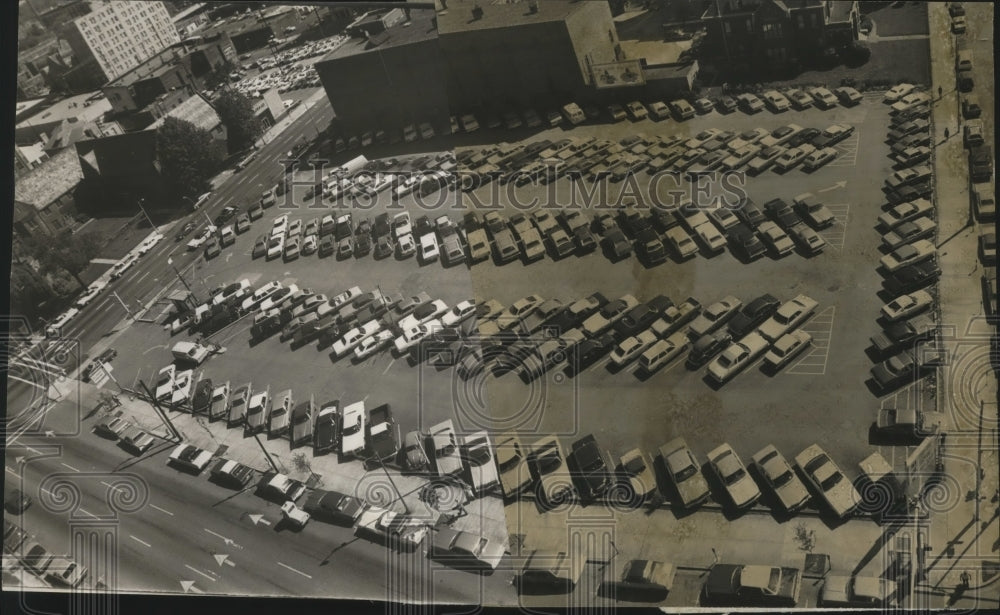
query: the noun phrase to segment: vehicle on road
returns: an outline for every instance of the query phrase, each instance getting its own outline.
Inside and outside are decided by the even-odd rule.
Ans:
[[[891,606],[896,604],[898,600],[896,582],[890,579],[871,576],[854,576],[831,574],[825,577],[818,598],[818,605],[822,607],[843,607],[882,608]]]
[[[200,473],[208,464],[212,458],[212,454],[195,446],[186,444],[180,444],[171,453],[168,458],[168,463],[195,474]]]
[[[802,580],[802,573],[800,569],[788,567],[774,567],[763,565],[752,565],[717,563],[710,569],[703,590],[703,596],[707,604],[722,606],[742,606],[791,607],[797,604],[801,590]]]

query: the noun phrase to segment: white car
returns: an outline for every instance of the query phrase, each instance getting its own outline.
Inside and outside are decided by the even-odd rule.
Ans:
[[[474,115],[470,114],[465,114],[460,117],[460,121],[465,132],[470,133],[477,131],[479,129],[479,125],[477,120]]]
[[[285,234],[288,229],[288,221],[289,219],[286,213],[275,218],[272,224],[271,235],[272,237]]]
[[[658,338],[652,330],[645,330],[634,336],[629,337],[624,340],[611,352],[610,357],[611,363],[619,368],[624,366],[644,352],[656,342]]]
[[[232,297],[244,294],[250,289],[250,283],[248,279],[243,279],[232,285],[225,287],[212,298],[212,304],[217,305],[223,303]]]
[[[790,106],[788,99],[782,94],[775,90],[770,90],[763,93],[764,103],[775,113],[782,112],[788,110]]]
[[[281,283],[277,281],[273,281],[264,285],[258,289],[250,296],[245,299],[241,305],[242,311],[248,311],[259,305],[271,295],[283,287]]]
[[[78,308],[82,308],[94,299],[103,289],[107,287],[108,282],[103,280],[98,280],[93,283],[88,288],[77,300],[74,305]]]
[[[852,484],[820,446],[814,444],[804,450],[795,457],[795,463],[806,477],[807,481],[821,496],[839,518],[844,518],[854,510],[861,501],[860,496]]]
[[[191,445],[181,444],[174,449],[169,456],[167,462],[195,473],[200,473],[208,464],[212,458],[212,454],[209,452]]]
[[[155,391],[156,400],[162,400],[170,396],[173,390],[173,386],[176,373],[176,367],[172,364],[161,369],[158,374]]]
[[[437,318],[445,314],[448,310],[447,304],[443,301],[439,299],[419,306],[411,313],[399,321],[398,326],[399,330],[403,331]]]
[[[767,350],[769,343],[765,338],[755,331],[729,346],[722,354],[711,362],[707,369],[707,376],[719,385],[723,384],[740,372]]]
[[[705,308],[691,323],[688,327],[693,339],[697,339],[702,336],[711,333],[726,323],[743,306],[743,302],[737,297],[729,295]]]
[[[354,349],[354,357],[356,361],[361,361],[377,352],[386,346],[393,338],[392,330],[384,329],[361,340]]]
[[[163,235],[159,233],[154,233],[144,240],[137,248],[137,253],[140,255],[144,255],[150,251],[159,241],[163,239]]]
[[[214,236],[217,231],[215,226],[210,225],[192,239],[186,244],[188,250],[196,250],[203,246],[204,243]]]
[[[174,379],[170,400],[170,404],[175,406],[185,402],[190,399],[191,390],[193,381],[193,370],[187,370],[177,373]]]
[[[778,370],[807,348],[811,344],[812,338],[809,333],[801,330],[795,330],[784,335],[773,343],[773,347],[765,354],[764,361],[771,369]]]
[[[808,94],[812,96],[815,101],[817,106],[824,109],[829,109],[837,106],[837,98],[830,90],[824,87],[813,87],[808,90]]]
[[[437,239],[433,233],[426,233],[420,237],[419,252],[419,257],[422,262],[427,263],[437,260],[439,256],[439,249]]]
[[[907,318],[920,312],[929,307],[933,302],[933,298],[931,294],[923,289],[912,293],[901,296],[882,306],[880,311],[884,320],[888,322],[893,322]]]
[[[130,253],[124,257],[110,270],[109,275],[110,279],[113,280],[117,279],[123,275],[126,271],[138,262],[139,255],[135,253]]]
[[[709,466],[725,489],[733,504],[738,509],[743,509],[751,506],[760,498],[761,493],[756,483],[747,470],[745,466],[729,443],[724,443],[708,453]]]
[[[294,295],[299,292],[298,285],[292,284],[285,288],[278,288],[275,292],[271,293],[262,301],[258,307],[259,311],[266,311],[280,306]]]
[[[381,323],[377,320],[372,320],[362,325],[354,328],[348,331],[339,339],[333,345],[333,352],[338,358],[343,356],[355,348],[363,340],[367,337],[376,333],[381,329]]]
[[[341,416],[341,451],[344,456],[360,456],[365,451],[365,421],[366,417],[364,401],[359,401],[344,407]]]
[[[464,321],[473,315],[476,309],[476,303],[472,300],[464,300],[457,304],[443,315],[441,319],[443,325],[447,327],[453,326]]]
[[[714,253],[723,251],[726,244],[725,238],[715,225],[707,221],[693,228],[693,232],[707,250]]]
[[[825,147],[808,154],[802,162],[803,169],[809,171],[815,170],[830,162],[836,158],[838,154],[836,149],[832,147]]]
[[[285,238],[285,234],[279,234],[270,237],[268,240],[266,258],[268,260],[281,257],[284,252]]]
[[[362,290],[358,286],[354,286],[330,299],[329,303],[332,308],[336,309],[362,294]]]
[[[773,342],[802,323],[814,312],[818,302],[807,296],[801,294],[785,303],[766,321],[756,331],[767,340]]]
[[[920,239],[908,244],[904,244],[885,256],[881,257],[880,262],[881,267],[887,272],[892,273],[908,265],[914,264],[933,257],[936,253],[936,247],[932,241],[925,239]]]
[[[908,83],[900,83],[887,91],[883,99],[883,103],[891,104],[895,103],[915,90],[916,86]]]
[[[409,213],[405,212],[400,213],[395,215],[392,220],[392,226],[393,236],[398,240],[403,236],[412,233],[412,228]]]
[[[402,335],[396,338],[394,345],[397,351],[401,353],[406,351],[411,347],[437,330],[441,328],[441,324],[440,320],[434,319],[402,331]]]

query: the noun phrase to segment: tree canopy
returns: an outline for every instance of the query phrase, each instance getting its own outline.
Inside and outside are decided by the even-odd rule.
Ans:
[[[208,190],[210,178],[218,171],[224,158],[223,146],[212,138],[209,132],[181,119],[168,117],[157,130],[156,139],[157,155],[164,184],[169,196],[177,199],[203,193]]]
[[[220,118],[227,131],[227,138],[229,153],[241,152],[251,147],[262,134],[263,128],[259,119],[254,115],[252,101],[244,94],[231,88],[224,88],[213,103]]]

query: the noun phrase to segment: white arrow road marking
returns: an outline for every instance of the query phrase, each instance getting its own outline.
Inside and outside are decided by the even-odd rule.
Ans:
[[[59,464],[74,472],[79,472],[79,470],[72,466],[62,462]]]
[[[155,505],[150,504],[151,507],[161,512],[170,516],[174,516],[175,515],[171,512],[166,510]]]
[[[314,578],[312,576],[297,570],[279,561],[276,561],[277,564],[289,570],[310,579]]]
[[[843,180],[837,182],[832,186],[825,188],[816,190],[820,193],[831,191],[840,188],[846,187],[847,182]]]
[[[203,591],[195,587],[193,581],[186,580],[184,581],[179,581],[184,593],[189,593],[202,594]]]
[[[152,547],[151,546],[150,544],[140,539],[133,535],[130,535],[130,538],[135,541],[143,545],[148,548]]]
[[[263,518],[263,515],[257,514],[249,514],[248,516],[255,525],[263,524],[270,527],[271,523],[269,521]]]
[[[194,572],[203,576],[211,581],[215,582],[216,580],[215,578],[187,564],[183,565],[190,570]]]
[[[231,567],[235,567],[235,563],[229,560],[227,554],[213,554],[213,556],[217,562],[220,567],[224,564]]]

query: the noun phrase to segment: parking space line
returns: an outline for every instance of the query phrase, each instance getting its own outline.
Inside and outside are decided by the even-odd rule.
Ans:
[[[860,127],[856,127],[854,133],[848,138],[834,146],[838,153],[837,157],[826,165],[828,167],[852,167],[856,166],[858,153],[860,142]]]
[[[383,371],[382,374],[384,376],[394,364],[396,359],[392,358]]]
[[[834,216],[834,224],[819,232],[829,246],[839,251],[843,249],[846,239],[846,232],[849,215],[850,204],[846,203],[840,203],[836,204],[827,204],[828,208]]]
[[[825,374],[828,362],[830,345],[835,314],[835,306],[830,306],[815,315],[799,328],[813,337],[811,348],[808,353],[784,372],[789,374],[821,376]]]

